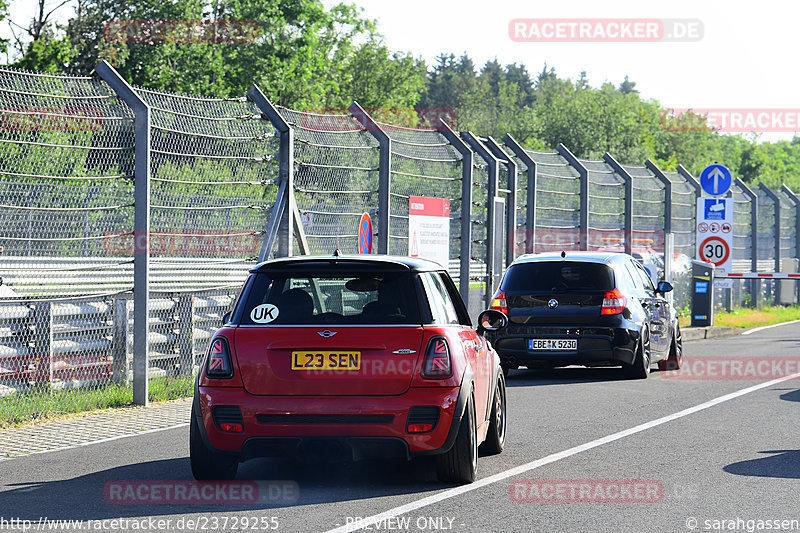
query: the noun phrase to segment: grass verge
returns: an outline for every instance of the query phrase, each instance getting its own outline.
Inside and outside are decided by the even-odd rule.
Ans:
[[[84,411],[129,406],[133,401],[133,390],[130,384],[126,385],[109,383],[105,385],[99,385],[92,389],[55,390],[48,388],[30,390],[24,393],[19,392],[0,398],[0,429],[17,426],[34,421],[49,420]],[[155,402],[190,397],[193,392],[193,378],[189,377],[151,378],[149,385],[149,400]]]
[[[714,318],[714,326],[725,326],[737,328],[751,328],[796,320],[800,320],[800,307],[785,307],[777,306],[757,309],[736,309],[730,312],[723,312],[715,313]],[[690,324],[690,316],[682,316],[680,319],[680,325],[687,328]]]

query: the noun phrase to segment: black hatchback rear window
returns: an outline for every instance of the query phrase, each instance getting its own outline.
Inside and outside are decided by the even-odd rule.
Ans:
[[[240,323],[254,325],[298,325],[345,324],[364,325],[387,324],[420,324],[421,322],[414,275],[409,272],[361,272],[348,274],[344,272],[322,274],[306,272],[276,272],[256,273],[242,310]]]
[[[554,261],[546,262],[521,263],[510,267],[503,281],[501,289],[505,291],[516,293],[566,291],[607,291],[613,289],[614,285],[613,270],[605,264],[586,262]]]

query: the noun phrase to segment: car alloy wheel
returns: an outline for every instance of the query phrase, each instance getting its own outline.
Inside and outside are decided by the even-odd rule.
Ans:
[[[500,453],[503,451],[506,434],[507,422],[506,391],[505,380],[501,371],[498,376],[493,403],[490,416],[490,425],[488,430],[486,439],[480,447],[481,454],[492,455]]]

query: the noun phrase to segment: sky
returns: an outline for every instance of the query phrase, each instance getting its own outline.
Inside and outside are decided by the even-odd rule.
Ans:
[[[411,52],[431,65],[440,53],[469,54],[478,66],[495,57],[503,64],[523,63],[533,75],[545,64],[554,67],[559,76],[575,79],[585,70],[591,86],[598,86],[607,81],[617,85],[628,75],[644,98],[658,100],[664,107],[704,109],[800,109],[800,70],[795,67],[793,59],[796,49],[800,3],[789,0],[772,0],[762,9],[758,3],[714,0],[671,0],[667,2],[572,0],[549,1],[477,0],[347,0],[363,8],[366,17],[377,20],[379,30],[391,48]],[[678,19],[698,21],[702,26],[702,38],[687,42],[516,42],[509,36],[509,22],[513,19],[597,19]],[[25,24],[33,12],[35,0],[11,0],[11,15],[14,20]],[[760,140],[789,139],[793,133],[766,133]],[[73,11],[67,6],[59,10],[62,20]],[[327,7],[339,1],[323,0]],[[47,0],[54,5],[60,0]],[[8,35],[4,27],[0,33]]]
[[[606,81],[618,85],[627,74],[644,98],[658,100],[664,107],[706,109],[743,109],[762,108],[800,109],[800,71],[795,65],[800,1],[771,0],[767,5],[751,2],[708,0],[673,0],[662,2],[607,0],[601,3],[594,0],[510,1],[350,0],[363,8],[366,17],[377,20],[379,29],[391,48],[410,52],[425,59],[429,66],[441,52],[459,55],[466,51],[479,66],[496,57],[502,64],[523,63],[533,75],[546,63],[561,77],[576,79],[586,70],[590,85],[597,87]],[[509,35],[509,20],[520,19],[591,19],[595,18],[656,19],[693,19],[702,22],[703,35],[700,40],[688,42],[514,42]],[[760,140],[790,139],[793,133],[766,133]],[[329,6],[337,2],[324,1]]]

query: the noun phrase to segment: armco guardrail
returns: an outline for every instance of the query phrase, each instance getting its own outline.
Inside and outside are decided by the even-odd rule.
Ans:
[[[107,296],[63,299],[19,297],[0,299],[0,396],[22,394],[29,390],[97,387],[106,383],[129,383],[132,378],[132,301],[130,293]],[[222,323],[222,317],[231,308],[239,286],[226,289],[155,293],[150,303],[153,322],[149,345],[151,353],[149,375],[154,376],[192,376],[212,334]]]

